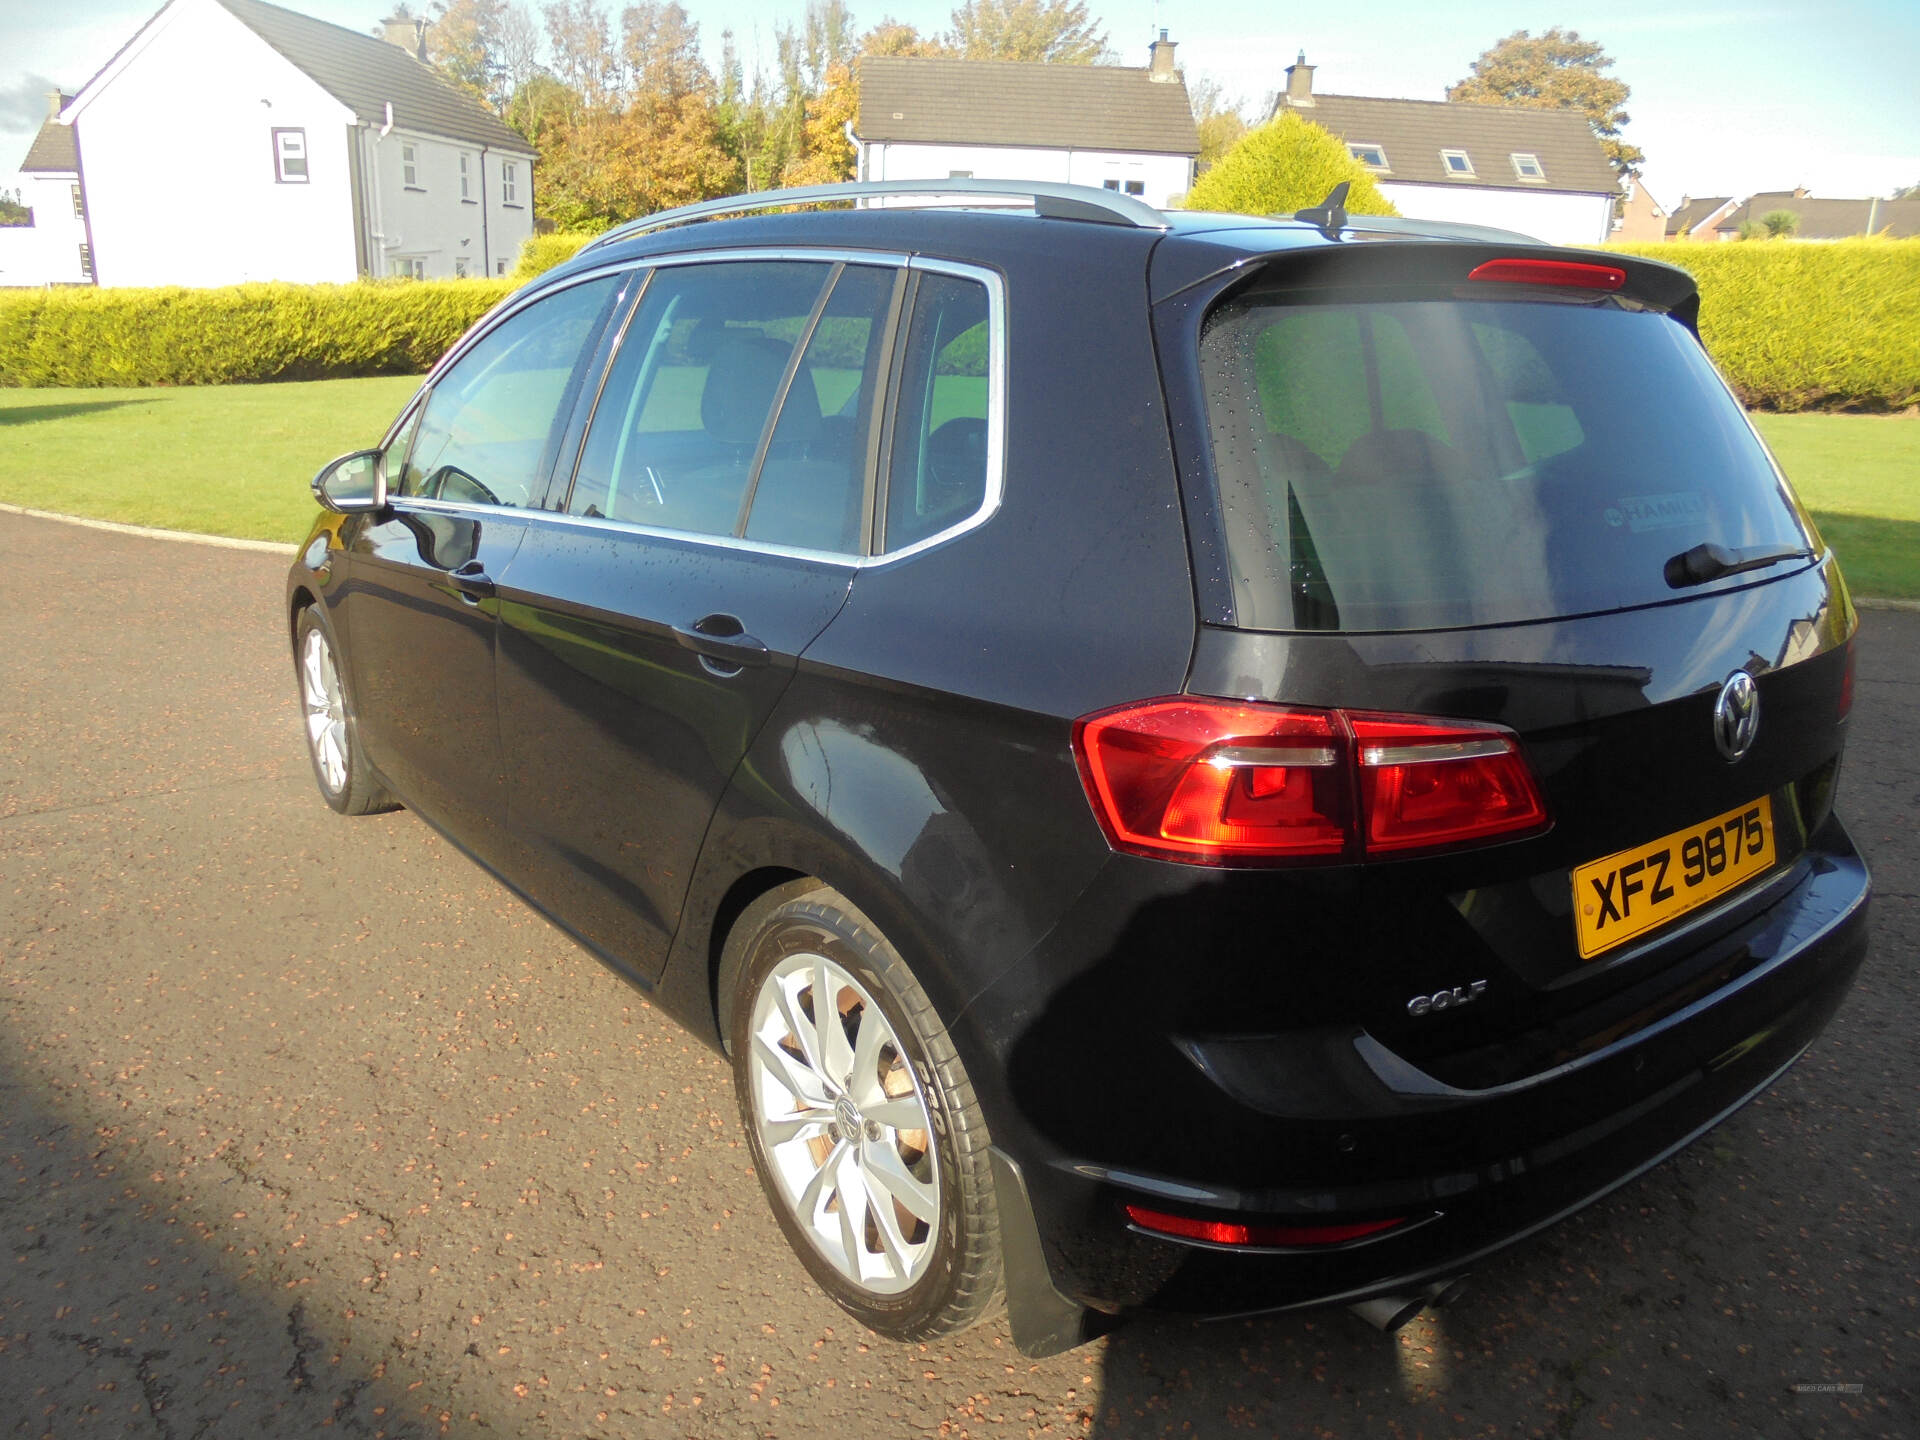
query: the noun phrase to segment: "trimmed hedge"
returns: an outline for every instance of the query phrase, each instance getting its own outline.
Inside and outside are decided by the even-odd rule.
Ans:
[[[1679,266],[1694,275],[1701,294],[1700,329],[1707,348],[1744,402],[1755,409],[1897,411],[1920,403],[1920,240],[1863,239],[1830,243],[1788,242],[1629,244],[1609,247]]]
[[[507,280],[369,281],[346,285],[257,284],[217,289],[69,289],[0,293],[0,386],[141,386],[275,381],[424,373],[479,317],[521,283],[570,257],[592,236],[557,233],[528,240],[514,275]],[[1705,343],[1744,402],[1758,409],[1895,411],[1920,404],[1920,240],[1875,239],[1822,244],[1795,242],[1624,245],[1615,248],[1681,266],[1694,274],[1702,295],[1701,329]]]
[[[514,288],[510,281],[472,279],[431,282],[396,280],[337,285],[254,284],[214,289],[67,289],[0,294],[0,386],[128,387],[303,380],[424,372],[482,315]]]
[[[558,232],[549,234],[529,236],[523,243],[516,266],[509,278],[516,283],[524,283],[570,259],[590,241],[596,238],[596,234],[577,232]]]

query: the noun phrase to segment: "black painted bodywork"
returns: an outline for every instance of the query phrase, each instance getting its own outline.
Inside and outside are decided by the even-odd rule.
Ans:
[[[716,1049],[726,1029],[713,977],[727,925],[757,893],[802,874],[838,887],[892,940],[938,1006],[980,1094],[998,1152],[1016,1340],[1038,1352],[1082,1337],[1081,1312],[1161,1306],[1225,1314],[1386,1293],[1454,1272],[1640,1172],[1754,1094],[1812,1041],[1864,957],[1867,874],[1830,806],[1845,729],[1839,701],[1856,618],[1830,554],[1771,579],[1742,574],[1639,609],[1524,625],[1386,634],[1266,633],[1237,629],[1212,490],[1194,346],[1206,309],[1260,270],[1425,287],[1518,247],[1409,240],[1332,243],[1310,228],[1188,219],[1166,233],[1028,216],[893,210],[756,218],[670,231],[593,250],[534,285],[678,250],[815,246],[963,259],[1005,278],[1008,371],[1004,500],[987,521],[917,555],[852,564],[595,528],[539,510],[439,514],[398,499],[377,516],[324,516],[288,580],[290,607],[317,603],[336,637],[368,755],[400,796]],[[1490,720],[1518,732],[1555,822],[1543,836],[1451,856],[1305,869],[1217,870],[1113,853],[1088,807],[1070,746],[1074,718],[1127,701],[1178,692]],[[1781,853],[1770,877],[1590,965],[1575,954],[1568,869],[1764,794],[1772,795]],[[1128,1226],[1125,1201],[1195,1216],[1298,1223],[1414,1215],[1398,1233],[1326,1251],[1254,1253],[1149,1235]],[[1754,753],[1730,766],[1714,750],[1709,714],[1720,683],[1740,667],[1756,677],[1765,718]],[[729,673],[675,643],[671,627],[727,614],[767,644],[767,662]],[[1638,298],[1691,326],[1697,302],[1680,272],[1612,255]],[[1476,1004],[1414,1019],[1408,998],[1483,980]],[[454,574],[478,559],[485,586]]]

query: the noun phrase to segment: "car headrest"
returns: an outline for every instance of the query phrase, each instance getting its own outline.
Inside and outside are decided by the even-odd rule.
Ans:
[[[771,408],[792,347],[754,334],[728,334],[717,343],[707,373],[701,400],[701,422],[711,438],[728,445],[752,445],[757,442]]]

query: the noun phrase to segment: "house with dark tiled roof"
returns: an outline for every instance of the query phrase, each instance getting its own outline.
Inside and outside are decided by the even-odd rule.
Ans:
[[[1383,194],[1407,217],[1494,226],[1557,244],[1593,245],[1610,237],[1615,204],[1623,194],[1618,176],[1584,115],[1577,111],[1321,94],[1313,91],[1313,70],[1303,54],[1286,72],[1287,87],[1276,97],[1274,116],[1291,111],[1331,132],[1372,172]]]
[[[1737,197],[1727,196],[1693,197],[1683,195],[1680,205],[1666,218],[1665,239],[1675,241],[1711,242],[1717,239],[1714,226],[1738,205]]]
[[[1890,200],[1877,198],[1851,199],[1813,197],[1804,187],[1789,191],[1756,193],[1722,217],[1714,227],[1715,239],[1735,240],[1749,223],[1764,231],[1764,216],[1783,211],[1795,216],[1795,225],[1787,238],[1806,241],[1830,241],[1876,234],[1905,239],[1920,235],[1920,199]]]
[[[859,60],[860,104],[853,131],[859,180],[919,180],[964,177],[1074,183],[1112,189],[1163,207],[1177,201],[1191,185],[1199,143],[1185,87],[1173,64],[1174,43],[1162,32],[1145,67],[869,56]]]
[[[63,108],[54,123],[67,132],[84,197],[94,274],[101,285],[214,285],[254,280],[347,281],[361,275],[476,276],[506,273],[532,228],[534,150],[479,101],[457,89],[403,47],[258,0],[168,0]]]
[[[48,118],[36,135],[19,167],[23,181],[19,199],[31,212],[31,225],[0,227],[0,286],[14,287],[88,284],[92,277],[84,200],[72,132],[55,118],[71,97],[54,90],[48,94]]]

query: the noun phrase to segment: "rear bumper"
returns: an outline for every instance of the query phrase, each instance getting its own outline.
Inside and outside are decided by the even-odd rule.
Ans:
[[[1759,1093],[1807,1048],[1841,1003],[1865,954],[1869,876],[1838,821],[1830,819],[1803,861],[1804,875],[1775,903],[1718,943],[1739,959],[1735,978],[1672,1013],[1563,1065],[1490,1090],[1460,1090],[1436,1081],[1361,1030],[1195,1042],[1172,1037],[1201,1082],[1184,1103],[1193,1112],[1191,1162],[1177,1175],[1072,1155],[1018,1122],[997,1127],[996,1140],[1022,1167],[1051,1290],[1093,1310],[1159,1309],[1224,1316],[1335,1303],[1406,1291],[1458,1273],[1599,1198],[1665,1159]],[[1396,1231],[1336,1248],[1287,1250],[1217,1245],[1148,1233],[1128,1223],[1127,1203],[1206,1218],[1295,1224],[1401,1216],[1409,1220]],[[1149,1123],[1178,1124],[1177,1116],[1157,1114]]]

